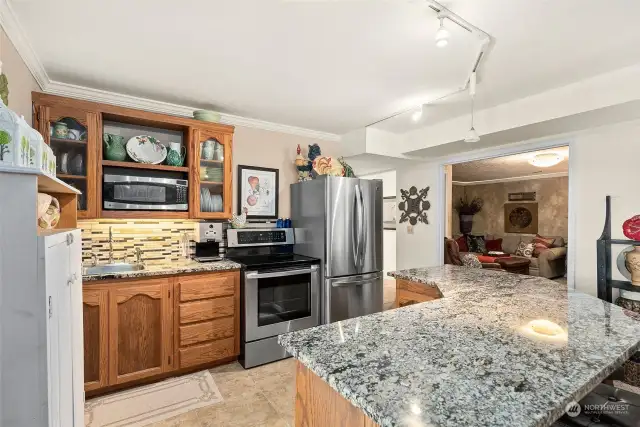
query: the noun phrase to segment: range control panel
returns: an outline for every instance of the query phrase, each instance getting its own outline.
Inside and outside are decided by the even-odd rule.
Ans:
[[[277,229],[230,229],[227,231],[228,245],[230,247],[253,246],[282,245],[290,245],[294,244],[294,238],[293,229]]]

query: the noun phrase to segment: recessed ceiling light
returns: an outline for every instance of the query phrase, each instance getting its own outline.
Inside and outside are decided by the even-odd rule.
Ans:
[[[444,18],[442,17],[439,18],[440,22],[440,26],[435,35],[436,46],[441,48],[447,46],[449,41],[450,36],[450,32],[444,27],[444,22],[443,24]]]
[[[535,155],[529,159],[529,163],[537,167],[550,167],[559,164],[563,160],[563,156],[556,152],[549,152],[547,153],[540,153]]]

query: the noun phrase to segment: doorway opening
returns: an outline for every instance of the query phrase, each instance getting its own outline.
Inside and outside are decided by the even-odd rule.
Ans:
[[[569,238],[570,221],[569,208],[569,145],[508,154],[451,163],[444,166],[446,181],[445,190],[444,263],[499,270],[515,273],[544,277],[566,285],[570,251]]]

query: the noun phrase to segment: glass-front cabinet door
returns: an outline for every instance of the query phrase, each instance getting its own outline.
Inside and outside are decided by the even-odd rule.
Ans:
[[[197,169],[192,175],[191,183],[193,196],[190,200],[193,217],[205,219],[221,219],[230,218],[232,206],[231,157],[232,134],[220,132],[215,132],[203,129],[193,129],[194,147],[192,152],[195,157],[193,163]]]
[[[78,218],[95,218],[97,214],[97,150],[98,118],[96,113],[72,108],[41,106],[38,109],[38,127],[46,143],[50,145],[56,158],[56,176],[82,192],[77,199]]]

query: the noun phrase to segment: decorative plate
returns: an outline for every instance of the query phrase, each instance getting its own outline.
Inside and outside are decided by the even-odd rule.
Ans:
[[[616,260],[616,264],[619,271],[627,280],[631,280],[631,274],[626,265],[626,254],[629,252],[634,251],[634,246],[628,246],[621,251],[618,255]]]
[[[623,226],[623,232],[626,237],[632,240],[640,240],[640,215],[637,215],[624,221]]]
[[[153,137],[146,135],[140,135],[129,139],[126,145],[126,150],[129,156],[137,162],[151,164],[159,164],[163,162],[167,155],[166,147],[159,143],[158,140]]]

